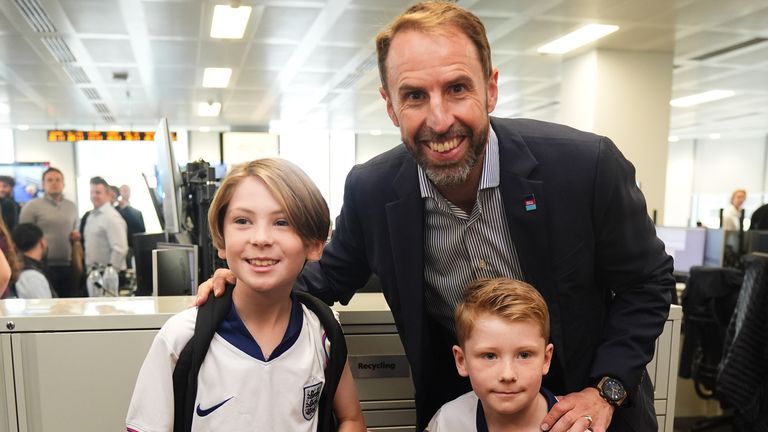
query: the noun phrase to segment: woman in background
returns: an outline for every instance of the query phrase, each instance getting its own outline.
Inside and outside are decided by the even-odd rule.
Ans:
[[[724,209],[723,214],[722,228],[726,230],[740,230],[740,225],[741,213],[742,207],[746,199],[746,191],[743,189],[737,189],[732,194],[730,204]]]

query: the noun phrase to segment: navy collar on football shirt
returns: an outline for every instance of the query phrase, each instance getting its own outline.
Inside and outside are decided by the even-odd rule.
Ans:
[[[288,325],[285,333],[281,341],[271,354],[269,360],[266,359],[260,347],[238,315],[233,302],[229,312],[217,330],[217,333],[228,342],[243,352],[256,359],[262,361],[271,361],[277,358],[294,344],[298,338],[303,324],[303,311],[300,303],[292,293],[291,295],[292,307]]]
[[[493,128],[489,126],[489,137],[483,159],[483,170],[480,181],[479,190],[498,187],[500,183],[500,173],[499,150],[498,139]],[[440,194],[435,186],[428,178],[421,165],[417,165],[421,197],[424,198],[430,197],[436,199]]]
[[[477,432],[488,432],[488,428],[483,408],[480,400],[478,399],[477,403],[476,416],[476,426]],[[540,387],[540,392],[544,397],[547,403],[547,412],[549,412],[555,404],[557,400],[553,393],[544,387]]]

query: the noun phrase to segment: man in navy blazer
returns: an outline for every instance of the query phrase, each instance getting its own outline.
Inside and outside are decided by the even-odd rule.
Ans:
[[[474,15],[448,2],[414,4],[376,38],[383,95],[391,121],[400,128],[403,144],[351,170],[346,181],[343,207],[334,233],[319,262],[307,264],[299,281],[305,289],[328,302],[347,302],[372,274],[378,275],[411,366],[419,426],[423,428],[437,409],[444,403],[471,389],[467,380],[457,375],[451,352],[456,333],[429,303],[439,299],[454,308],[457,301],[444,293],[464,289],[466,281],[458,280],[455,287],[435,286],[435,259],[461,264],[473,259],[467,251],[442,255],[433,251],[442,247],[432,218],[459,215],[471,221],[493,212],[491,206],[498,204],[497,216],[504,221],[483,236],[507,242],[476,266],[478,275],[519,276],[542,292],[550,310],[554,360],[543,385],[563,397],[543,420],[542,429],[563,432],[567,430],[622,431],[656,431],[653,392],[645,369],[666,319],[673,287],[672,264],[647,214],[644,197],[636,185],[633,167],[609,139],[547,122],[490,118],[498,96],[498,71],[490,65],[490,51],[483,26]],[[522,274],[501,270],[493,272],[495,263],[507,261]],[[495,194],[482,206],[479,198],[485,187]],[[450,285],[453,274],[436,275]],[[457,222],[455,230],[460,233],[466,222]]]

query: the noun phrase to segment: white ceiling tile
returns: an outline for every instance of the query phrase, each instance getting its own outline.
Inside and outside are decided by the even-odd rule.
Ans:
[[[681,85],[687,85],[701,83],[725,74],[729,73],[732,69],[725,67],[721,67],[698,64],[690,65],[675,70],[673,76],[673,86],[678,87]]]
[[[764,66],[768,61],[768,41],[764,41],[764,42],[726,54],[721,57],[713,58],[717,63],[732,65],[739,65],[747,67],[760,65]]]
[[[262,69],[252,68],[241,69],[234,87],[241,88],[265,89],[271,87],[279,75],[279,73],[275,71],[270,71]]]
[[[202,3],[195,1],[142,1],[148,31],[150,36],[193,37],[198,37],[200,33],[200,26],[202,7]]]
[[[179,41],[153,40],[150,46],[152,52],[152,56],[155,65],[162,66],[185,66],[183,65],[194,66],[197,64],[197,54],[198,46],[197,42]]]
[[[200,58],[199,62],[201,67],[227,67],[231,68],[238,67],[243,63],[246,49],[248,45],[242,41],[231,41],[227,40],[215,41],[201,41],[200,48]]]
[[[480,16],[495,13],[524,13],[533,6],[539,4],[540,0],[479,0],[470,7],[470,10]]]
[[[697,31],[692,34],[676,39],[675,54],[676,58],[687,59],[731,45],[744,40],[744,36],[722,31]]]
[[[737,91],[756,92],[764,92],[768,93],[768,71],[762,70],[756,70],[754,71],[737,71],[727,76],[707,82],[707,85],[714,89],[728,89]]]
[[[374,39],[376,34],[398,14],[395,12],[389,13],[382,11],[357,9],[352,9],[344,12],[323,39],[324,42],[337,42],[363,45]]]
[[[258,27],[252,39],[259,40],[267,40],[271,39],[291,41],[300,41],[303,37],[303,32],[310,28],[320,12],[320,8],[281,7],[267,6]]]
[[[726,22],[722,24],[722,27],[730,29],[737,29],[740,31],[750,31],[764,34],[768,25],[768,5],[764,4],[763,9],[750,12],[738,18]]]
[[[112,34],[126,34],[127,32],[121,12],[118,0],[60,0],[61,6],[75,30],[79,33]]]
[[[334,73],[312,72],[301,72],[296,74],[290,84],[292,88],[299,91],[304,90],[316,90],[326,85],[335,74]]]
[[[58,65],[10,65],[10,69],[21,79],[28,84],[69,84],[70,82],[64,73]]]
[[[30,87],[47,101],[65,101],[79,98],[83,95],[72,86],[64,85],[34,85]]]
[[[246,60],[246,66],[255,67],[263,69],[283,69],[298,46],[293,44],[259,43],[253,43],[250,48]]]
[[[158,86],[185,87],[194,87],[198,85],[197,80],[197,72],[196,68],[182,67],[159,67],[154,69],[155,77],[155,85]]]
[[[266,95],[266,90],[239,90],[232,93],[226,100],[226,105],[239,104],[245,104],[258,105]]]
[[[355,54],[359,52],[360,48],[354,47],[318,46],[307,59],[304,66],[311,69],[330,70],[338,70],[351,60]]]
[[[350,4],[357,6],[361,6],[377,8],[382,8],[384,7],[397,10],[399,13],[404,10],[409,6],[414,3],[412,0],[387,0],[385,3],[380,0],[352,0]]]
[[[658,27],[654,26],[637,25],[622,28],[618,31],[599,40],[595,45],[601,48],[616,49],[629,51],[658,52],[673,52],[675,45],[675,34],[673,28]]]
[[[579,27],[572,23],[565,23],[557,21],[548,21],[532,20],[520,26],[494,42],[493,49],[517,52],[534,52],[537,47],[553,40]]]
[[[46,62],[50,62],[55,59],[43,48],[45,57],[42,59],[27,41],[26,38],[18,36],[0,36],[0,63],[12,64],[23,63],[34,63],[42,61]]]
[[[126,40],[90,39],[83,39],[81,42],[87,51],[94,63],[135,63],[135,59],[130,41]]]
[[[517,55],[508,57],[504,62],[496,64],[499,69],[500,78],[510,79],[514,78],[518,79],[523,78],[546,79],[555,80],[559,80],[562,62],[560,56],[534,55]]]
[[[755,4],[754,0],[730,0],[725,8],[723,2],[719,0],[697,0],[697,1],[689,3],[676,12],[676,24],[679,26],[689,26],[694,27],[699,26],[716,25],[737,17],[741,16],[752,11]]]

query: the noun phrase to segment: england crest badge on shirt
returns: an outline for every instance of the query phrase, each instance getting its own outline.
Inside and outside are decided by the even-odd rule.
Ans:
[[[322,390],[323,381],[304,387],[304,394],[302,407],[303,407],[302,411],[303,415],[306,420],[311,420],[314,416],[317,410]]]

